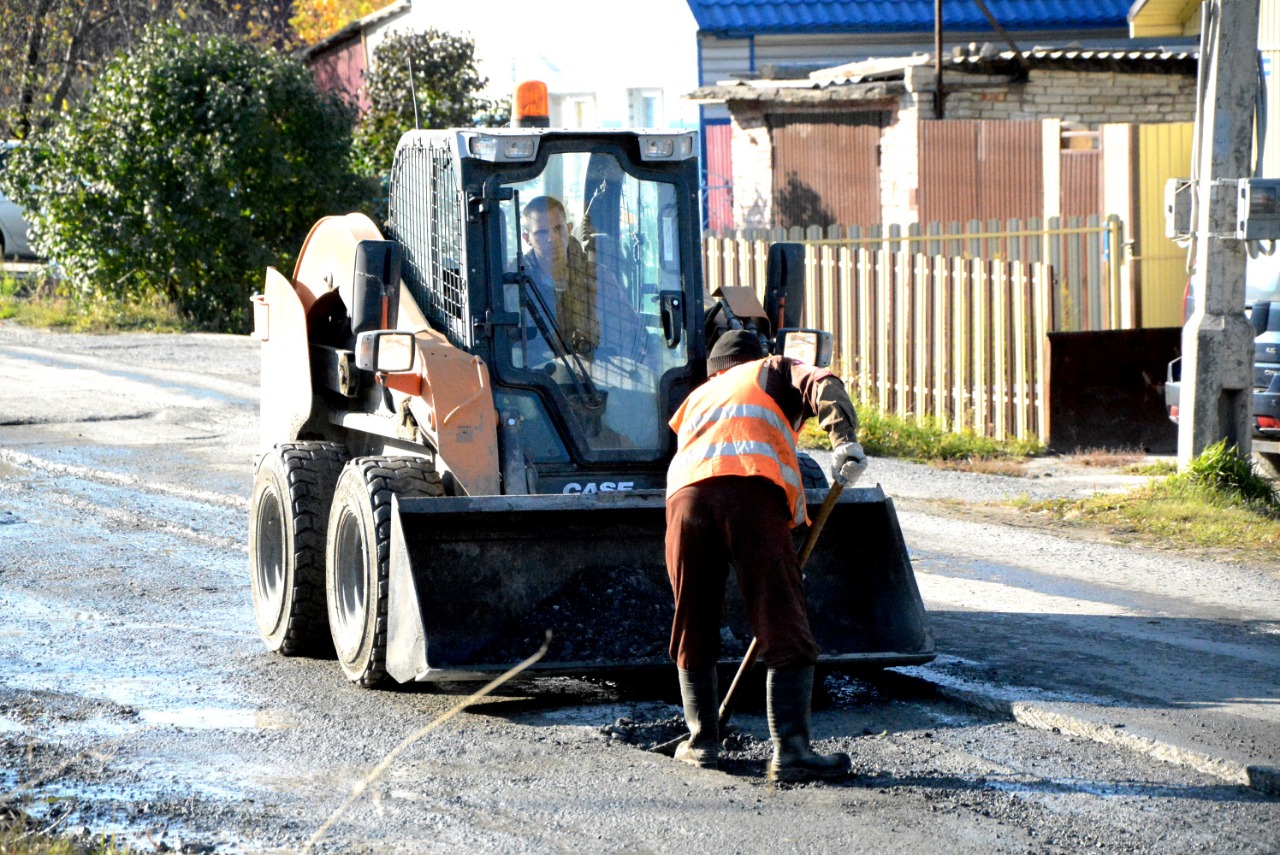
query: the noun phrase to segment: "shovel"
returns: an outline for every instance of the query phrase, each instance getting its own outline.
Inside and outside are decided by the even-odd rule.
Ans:
[[[843,484],[837,479],[832,485],[813,521],[798,556],[799,567],[802,572],[817,541],[819,535],[837,501],[843,489]],[[751,670],[758,656],[759,650],[758,638],[753,638],[719,708],[718,723],[719,730],[722,734],[732,715],[732,703],[739,685],[745,674]],[[648,750],[668,756],[674,756],[677,746],[690,738],[690,734],[684,734],[676,738],[655,746]]]

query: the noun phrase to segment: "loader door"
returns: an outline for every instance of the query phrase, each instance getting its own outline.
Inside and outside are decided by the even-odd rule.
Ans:
[[[684,209],[676,183],[640,177],[627,170],[614,153],[598,151],[551,153],[540,172],[505,183],[499,223],[503,275],[493,301],[518,322],[506,324],[496,334],[496,366],[503,385],[530,390],[510,393],[526,424],[526,451],[534,462],[564,462],[565,455],[584,462],[657,460],[668,453],[672,438],[665,422],[674,407],[673,388],[686,388],[689,358],[681,234],[697,214]],[[545,432],[530,422],[547,421]]]

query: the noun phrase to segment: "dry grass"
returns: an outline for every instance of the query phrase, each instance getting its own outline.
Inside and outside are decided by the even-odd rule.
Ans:
[[[980,457],[971,459],[951,459],[932,462],[935,467],[947,470],[962,471],[979,474],[996,475],[1008,477],[1025,477],[1026,471],[1021,461],[1016,459],[996,458],[986,458]]]
[[[1085,467],[1092,467],[1114,469],[1136,466],[1141,463],[1145,456],[1142,451],[1102,449],[1094,449],[1080,451],[1063,459]]]

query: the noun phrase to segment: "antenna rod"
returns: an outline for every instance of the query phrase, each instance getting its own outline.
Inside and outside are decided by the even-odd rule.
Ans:
[[[409,70],[409,85],[414,112],[414,126],[415,130],[420,130],[420,125],[418,107],[416,96],[416,89],[414,81],[413,70],[412,57],[407,57]]]

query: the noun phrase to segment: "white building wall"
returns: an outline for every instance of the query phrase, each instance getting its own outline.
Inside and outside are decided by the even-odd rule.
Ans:
[[[620,14],[609,5],[553,0],[488,0],[482,3],[460,3],[441,0],[412,0],[409,12],[367,33],[370,57],[387,34],[403,31],[422,31],[430,28],[474,39],[479,72],[489,80],[482,96],[495,99],[511,96],[518,82],[534,79],[545,81],[551,94],[553,121],[582,119],[590,127],[631,127],[635,98],[631,90],[660,93],[659,127],[698,128],[698,108],[682,98],[697,86],[696,24],[685,0],[649,0],[641,14]]]

